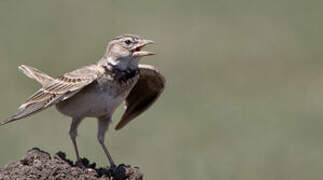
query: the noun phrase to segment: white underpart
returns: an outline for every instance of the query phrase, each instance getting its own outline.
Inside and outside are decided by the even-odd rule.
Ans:
[[[93,87],[83,89],[78,93],[70,98],[57,104],[56,106],[59,111],[64,114],[71,117],[99,117],[105,115],[111,116],[118,106],[123,102],[130,91],[134,85],[135,85],[136,81],[128,85],[124,89],[120,91],[120,84],[117,82],[109,80],[106,76],[98,80],[98,82],[91,85],[89,85]]]

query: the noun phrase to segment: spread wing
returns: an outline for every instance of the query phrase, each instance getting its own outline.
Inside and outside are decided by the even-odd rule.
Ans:
[[[15,115],[7,119],[3,122],[0,125],[3,125],[8,123],[28,116],[45,109],[59,102],[69,98],[78,92],[84,87],[88,85],[98,78],[102,73],[102,69],[96,65],[86,66],[81,68],[65,74],[57,79],[54,79],[46,84],[39,90],[26,100],[26,102],[19,107],[19,112]]]
[[[126,100],[126,109],[120,121],[117,125],[115,129],[118,130],[125,126],[128,123],[147,109],[155,102],[162,92],[165,86],[165,79],[153,66],[147,65],[139,65],[140,71],[140,77],[138,81],[127,97]]]
[[[27,76],[32,79],[34,79],[42,85],[43,87],[49,84],[55,80],[55,79],[46,74],[35,68],[26,65],[22,65],[20,66],[19,67],[20,72],[21,71]]]

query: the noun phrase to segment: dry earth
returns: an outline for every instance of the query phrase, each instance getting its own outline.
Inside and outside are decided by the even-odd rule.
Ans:
[[[128,165],[120,164],[117,168],[113,169],[101,168],[96,168],[96,163],[91,163],[86,159],[82,159],[85,168],[80,168],[75,165],[72,161],[66,158],[65,153],[61,152],[56,153],[52,158],[50,154],[37,148],[32,149],[28,151],[24,158],[19,161],[21,162],[14,162],[6,164],[5,167],[0,169],[0,180],[13,180],[11,179],[20,180],[55,180],[97,180],[101,180],[105,179],[112,180],[143,180],[143,175],[137,167],[132,167]]]

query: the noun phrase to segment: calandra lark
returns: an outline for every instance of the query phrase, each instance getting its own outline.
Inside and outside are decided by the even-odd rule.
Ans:
[[[140,57],[154,55],[154,53],[142,50],[143,47],[154,42],[143,38],[136,35],[126,34],[117,37],[110,41],[103,57],[99,60],[97,64],[89,65],[65,74],[57,78],[53,78],[35,68],[24,65],[20,65],[19,69],[30,78],[34,79],[40,83],[42,87],[21,105],[17,114],[0,123],[2,125],[21,119],[43,110],[53,105],[56,105],[57,110],[65,115],[72,117],[72,121],[69,132],[75,151],[77,162],[82,165],[76,141],[77,131],[78,126],[85,117],[94,117],[98,119],[98,129],[97,138],[105,153],[110,163],[111,167],[115,167],[115,163],[112,159],[110,154],[104,143],[104,137],[111,121],[111,117],[113,113],[120,104],[125,100],[126,107],[125,111],[121,118],[120,122],[116,125],[116,129],[119,130],[149,107],[157,99],[164,89],[165,83],[165,78],[152,66],[139,64]]]

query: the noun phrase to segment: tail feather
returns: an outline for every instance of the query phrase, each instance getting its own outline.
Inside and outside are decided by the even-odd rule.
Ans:
[[[21,71],[27,76],[32,79],[34,79],[38,82],[43,86],[45,86],[47,85],[55,79],[37,69],[26,65],[21,65],[20,67],[19,65],[19,70]]]
[[[38,99],[39,100],[26,103],[22,104],[19,108],[19,112],[16,114],[1,122],[0,121],[0,126],[7,124],[31,115],[42,110],[47,108],[47,106],[48,102],[53,100],[54,98],[52,94],[48,95],[44,94],[40,91],[38,91],[34,94],[40,93],[42,98]],[[19,70],[21,71],[27,76],[32,79],[34,79],[39,82],[42,86],[45,86],[55,80],[51,77],[35,68],[28,66],[24,65],[20,65],[22,66],[19,66]],[[34,96],[35,95],[31,96],[34,97]]]
[[[39,102],[30,104],[24,107],[18,108],[21,110],[18,113],[12,116],[1,122],[0,121],[0,126],[10,123],[23,118],[31,115],[35,113],[40,111],[41,110],[45,109],[44,106],[46,103],[46,101],[42,101],[44,102]]]

